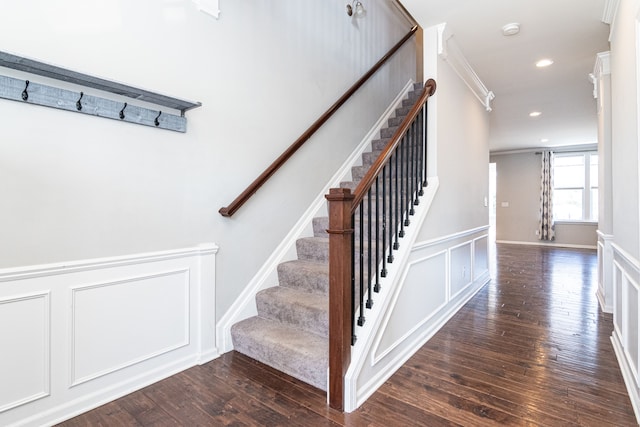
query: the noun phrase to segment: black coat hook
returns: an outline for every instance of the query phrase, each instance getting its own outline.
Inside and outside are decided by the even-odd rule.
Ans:
[[[29,80],[26,80],[26,84],[24,89],[22,92],[22,97],[23,101],[27,101],[29,96],[27,89],[29,85]]]
[[[154,122],[155,126],[159,126],[160,122],[159,124],[159,119],[162,113],[162,111],[159,111],[159,113],[155,119]]]
[[[120,110],[119,115],[120,119],[124,119],[125,117],[124,110],[126,109],[127,105],[127,103],[125,102],[123,107],[121,111]]]
[[[82,109],[82,105],[81,101],[83,97],[83,92],[80,92],[80,97],[76,103],[76,107],[77,111],[81,111]]]

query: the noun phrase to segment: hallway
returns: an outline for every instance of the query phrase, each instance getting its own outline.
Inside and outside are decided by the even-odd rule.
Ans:
[[[233,352],[202,366],[195,367],[61,424],[65,426],[264,425],[434,426],[447,425],[479,426],[490,425],[544,425],[637,426],[609,337],[613,327],[611,315],[600,312],[596,298],[597,262],[595,251],[515,245],[496,245],[496,276],[356,412],[345,415],[329,409],[323,392]]]

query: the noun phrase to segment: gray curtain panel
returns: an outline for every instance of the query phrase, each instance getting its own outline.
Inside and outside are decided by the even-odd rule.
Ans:
[[[540,206],[539,234],[538,236],[539,240],[544,240],[551,241],[555,239],[553,212],[553,152],[549,151],[542,152],[541,177]]]

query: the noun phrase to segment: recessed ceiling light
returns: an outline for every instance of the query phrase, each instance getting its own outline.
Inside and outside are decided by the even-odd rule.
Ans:
[[[511,23],[507,24],[502,27],[502,31],[504,36],[511,36],[519,33],[520,29],[520,24],[518,23]]]
[[[530,117],[539,117],[542,113],[538,111],[534,111],[529,114]]]
[[[549,59],[543,59],[536,62],[536,67],[541,68],[547,67],[553,64],[554,62],[553,60]]]
[[[547,138],[543,138],[539,141],[543,143],[549,142],[549,139]]]

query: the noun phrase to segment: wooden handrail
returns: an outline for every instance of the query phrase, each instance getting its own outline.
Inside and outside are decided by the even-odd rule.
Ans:
[[[390,141],[382,152],[359,183],[353,193],[354,197],[351,214],[353,214],[366,195],[368,190],[372,187],[377,176],[379,175],[400,142],[402,137],[407,131],[429,97],[435,93],[436,89],[436,81],[430,78],[425,84],[424,88],[422,93],[397,130],[392,137]]]
[[[229,217],[233,215],[283,164],[323,125],[367,80],[381,68],[384,63],[400,49],[404,43],[412,37],[419,28],[415,26],[395,45],[366,73],[355,83],[317,120],[285,151],[257,178],[228,206],[220,209],[219,212],[222,216]]]

